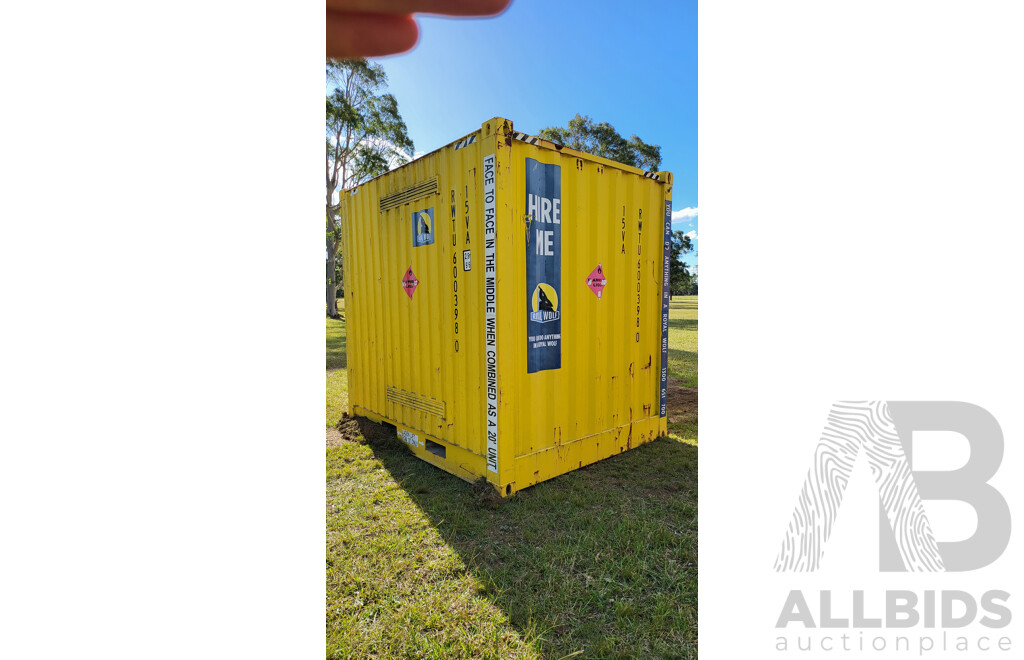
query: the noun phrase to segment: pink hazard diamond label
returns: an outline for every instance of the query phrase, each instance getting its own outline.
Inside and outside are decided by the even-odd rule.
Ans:
[[[604,275],[602,265],[598,264],[597,268],[594,269],[587,278],[586,283],[589,288],[595,293],[598,299],[601,299],[603,287],[605,288],[607,281]]]
[[[419,283],[419,281],[414,274],[410,266],[405,273],[402,280],[402,286],[411,300],[415,290]]]

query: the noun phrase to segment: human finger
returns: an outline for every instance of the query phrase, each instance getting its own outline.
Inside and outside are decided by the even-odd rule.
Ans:
[[[418,41],[418,28],[411,15],[344,13],[327,10],[326,19],[326,57],[340,59],[358,57],[373,57],[405,52],[411,49]]]
[[[462,16],[487,16],[496,14],[502,11],[510,4],[510,0],[326,0],[327,10],[348,12],[382,14],[402,14],[423,13]]]

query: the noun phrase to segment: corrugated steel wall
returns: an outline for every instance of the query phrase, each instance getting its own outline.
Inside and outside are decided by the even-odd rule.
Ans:
[[[483,418],[484,410],[481,400],[484,364],[480,357],[483,338],[482,283],[479,264],[482,259],[480,140],[457,149],[450,147],[432,153],[356,189],[356,194],[350,195],[344,225],[347,343],[350,405],[389,421],[431,435],[481,456],[485,454]],[[380,211],[382,199],[436,178],[438,191]],[[413,213],[433,208],[433,244],[413,246]],[[430,399],[443,405],[444,415],[436,415],[394,399]],[[402,287],[402,278],[410,267],[418,282],[410,298]],[[470,271],[464,270],[464,250],[470,250]],[[388,387],[407,394],[388,397]]]
[[[513,370],[521,379],[514,390],[519,394],[516,457],[548,449],[641,419],[659,416],[661,322],[660,324],[664,185],[621,169],[515,140],[508,172],[501,173],[510,178],[511,223],[523,215],[526,191],[522,167],[516,166],[527,157],[562,166],[562,369],[526,374],[525,324],[518,324],[512,343],[517,355]],[[522,254],[526,252],[525,231],[513,231],[513,263],[518,267],[512,283],[512,300],[519,301],[526,297]],[[600,264],[608,282],[600,299],[585,285],[586,277]]]

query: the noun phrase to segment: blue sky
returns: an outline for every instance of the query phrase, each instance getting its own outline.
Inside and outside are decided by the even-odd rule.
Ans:
[[[492,19],[454,19],[419,16],[420,42],[411,53],[379,59],[388,74],[390,89],[396,98],[418,152],[430,152],[473,130],[493,115],[510,118],[517,130],[533,135],[546,126],[565,125],[577,112],[611,124],[626,138],[635,133],[645,141],[662,146],[662,169],[674,172],[673,228],[697,233],[697,0],[656,3],[601,0],[514,0],[507,11]],[[698,261],[692,252],[683,259],[692,266]]]

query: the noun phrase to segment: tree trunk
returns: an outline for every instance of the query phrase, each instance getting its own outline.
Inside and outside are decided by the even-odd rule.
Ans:
[[[337,262],[339,257],[341,224],[335,216],[335,210],[340,211],[340,206],[336,208],[332,207],[335,186],[332,182],[337,179],[329,179],[327,190],[326,218],[328,231],[326,238],[327,265],[326,282],[326,302],[327,316],[334,318],[339,318],[337,307],[337,294],[340,283],[336,281]]]
[[[335,282],[336,260],[336,253],[328,247],[327,270],[326,303],[327,305],[327,316],[334,318],[338,317],[336,297],[337,291],[337,283]]]

